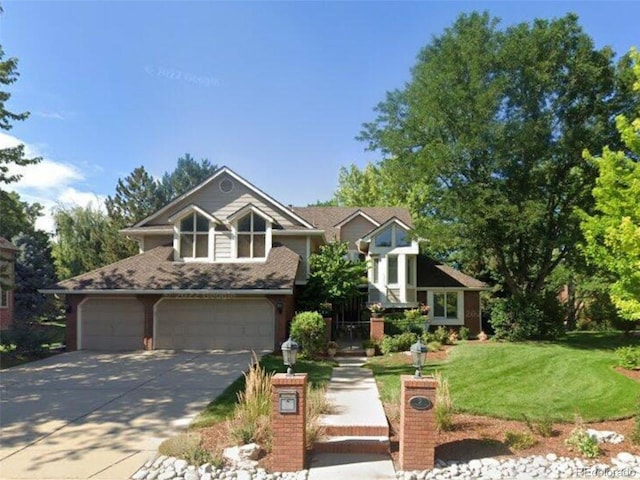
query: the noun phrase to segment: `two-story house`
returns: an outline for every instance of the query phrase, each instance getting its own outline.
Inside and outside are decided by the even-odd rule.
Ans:
[[[68,304],[67,327],[67,349],[236,349],[273,350],[284,340],[294,309],[296,292],[306,283],[309,273],[309,257],[324,243],[335,240],[348,242],[351,256],[369,259],[369,300],[382,302],[390,307],[412,307],[423,301],[432,305],[432,324],[467,325],[474,333],[480,330],[479,291],[486,287],[483,283],[446,266],[431,262],[420,255],[417,241],[409,236],[411,218],[406,208],[287,207],[226,167],[222,167],[207,180],[123,232],[140,243],[140,254],[59,283],[46,292],[66,295]]]

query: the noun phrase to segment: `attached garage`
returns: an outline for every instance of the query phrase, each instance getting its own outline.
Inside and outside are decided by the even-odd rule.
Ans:
[[[135,298],[95,298],[89,297],[78,305],[78,349],[89,350],[117,351],[128,350],[138,350],[143,348],[144,320],[144,305]]]
[[[243,349],[252,349],[256,351],[273,350],[275,330],[274,306],[265,298],[247,299],[240,300],[188,299],[161,299],[155,307],[155,331],[154,349],[223,349],[228,350]]]

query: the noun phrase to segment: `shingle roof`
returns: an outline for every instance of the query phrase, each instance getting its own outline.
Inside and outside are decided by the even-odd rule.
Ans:
[[[412,225],[410,213],[406,208],[400,207],[292,207],[292,210],[315,226],[317,228],[325,231],[325,236],[329,242],[338,236],[338,230],[335,226],[345,219],[359,210],[378,222],[382,223],[395,216],[403,222],[410,226]]]
[[[271,249],[265,263],[223,263],[177,262],[173,261],[173,247],[155,247],[146,252],[64,281],[52,286],[49,290],[68,290],[72,291],[93,290],[200,290],[205,291],[214,290],[268,290],[293,288],[296,272],[300,258],[296,253],[283,246],[278,246]]]
[[[423,255],[419,255],[417,263],[417,287],[437,287],[474,288],[481,289],[488,288],[487,284],[481,281],[463,273],[451,267],[438,262]]]

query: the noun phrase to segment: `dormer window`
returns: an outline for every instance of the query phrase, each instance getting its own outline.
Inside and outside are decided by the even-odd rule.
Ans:
[[[266,220],[262,217],[251,210],[249,213],[239,219],[237,225],[237,258],[264,258],[266,255],[266,235],[267,227]]]
[[[209,220],[197,212],[193,212],[180,220],[179,228],[180,246],[180,257],[185,258],[206,258],[210,255],[208,254],[209,236]]]
[[[391,225],[379,233],[375,238],[375,247],[404,247],[411,246],[411,240],[407,231],[396,225]]]

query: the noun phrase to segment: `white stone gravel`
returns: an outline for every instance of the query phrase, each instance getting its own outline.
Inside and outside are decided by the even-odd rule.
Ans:
[[[621,452],[606,463],[578,458],[559,457],[553,453],[545,456],[532,456],[514,459],[499,460],[491,458],[471,460],[467,463],[454,461],[445,462],[438,459],[435,469],[422,471],[399,471],[395,474],[398,480],[449,480],[502,479],[529,480],[595,478],[640,479],[640,457],[627,452]]]
[[[640,457],[627,452],[622,452],[605,462],[577,458],[559,457],[555,454],[498,460],[493,458],[475,459],[467,462],[437,460],[435,469],[422,471],[399,471],[395,474],[398,480],[450,480],[503,479],[526,480],[561,479],[596,478],[640,479]],[[228,467],[216,468],[209,464],[205,464],[199,467],[188,465],[185,461],[170,457],[162,456],[149,461],[130,478],[134,480],[307,480],[308,470],[297,472],[278,472],[270,473],[261,468],[237,469]]]

